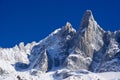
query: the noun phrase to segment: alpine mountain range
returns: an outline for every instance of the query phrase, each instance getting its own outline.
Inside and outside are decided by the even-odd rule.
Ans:
[[[80,74],[88,75],[89,74],[93,73],[92,75],[96,73],[113,72],[119,72],[120,70],[120,30],[113,32],[108,31],[104,31],[97,23],[94,18],[92,13],[91,10],[86,10],[81,21],[80,26],[78,30],[75,30],[69,22],[65,23],[67,24],[61,28],[57,29],[44,39],[43,39],[38,42],[34,42],[24,45],[24,42],[22,42],[18,45],[17,45],[12,48],[0,48],[0,80],[65,80],[99,80],[107,80],[99,77],[94,78],[92,77],[91,79],[85,78],[83,78],[87,76],[81,76]],[[49,79],[44,77],[48,77],[49,74]]]

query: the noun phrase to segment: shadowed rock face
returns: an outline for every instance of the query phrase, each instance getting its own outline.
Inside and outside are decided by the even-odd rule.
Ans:
[[[42,52],[38,54],[40,55],[37,55],[37,59],[36,57],[35,62],[32,62],[36,64],[31,64],[33,67],[34,68],[38,70],[41,70],[43,72],[47,71],[48,67],[48,59],[46,50],[42,50],[44,51],[40,51]]]

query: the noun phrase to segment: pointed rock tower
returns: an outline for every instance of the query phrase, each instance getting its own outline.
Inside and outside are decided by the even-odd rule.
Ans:
[[[94,19],[91,11],[90,10],[86,10],[86,11],[83,16],[80,26],[75,39],[75,44],[76,42],[77,48],[79,48],[84,54],[85,52],[85,57],[91,57],[92,59],[94,51],[98,51],[103,45],[103,39],[102,39],[104,32],[104,30],[100,28],[100,27]]]
[[[70,69],[74,70],[83,69],[89,69],[90,64],[91,64],[94,53],[98,51],[102,48],[103,44],[104,44],[103,39],[104,30],[100,28],[100,27],[94,19],[91,11],[90,10],[86,10],[86,11],[83,16],[80,26],[76,34],[76,35],[71,42],[72,44],[72,48],[73,50],[68,57],[65,62],[63,66],[65,66]]]

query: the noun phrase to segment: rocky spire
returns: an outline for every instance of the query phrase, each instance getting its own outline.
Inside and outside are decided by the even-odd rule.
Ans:
[[[81,22],[80,27],[75,36],[71,41],[70,43],[72,44],[73,50],[71,54],[69,55],[65,62],[65,66],[68,66],[66,67],[73,70],[82,69],[88,69],[89,65],[90,66],[94,53],[98,51],[103,47],[104,43],[102,38],[103,36],[103,31],[94,19],[92,14],[91,10],[86,10],[84,14]],[[75,55],[72,55],[73,54]],[[77,57],[78,56],[80,57]]]
[[[98,51],[103,45],[103,42],[102,37],[104,32],[97,23],[94,19],[93,15],[91,11],[92,10],[86,10],[83,16],[79,29],[77,32],[76,38],[77,38],[75,41],[78,48],[86,54],[86,56],[88,56],[92,58],[93,56],[94,50]]]
[[[102,48],[103,44],[103,38],[102,40],[103,34],[102,30],[94,19],[92,14],[91,10],[86,10],[84,14],[81,22],[80,27],[75,36],[71,41],[70,43],[72,44],[73,50],[72,52],[68,57],[65,62],[63,66],[65,66],[69,69],[73,70],[82,69],[88,69],[92,61],[92,60],[94,53],[98,51]],[[73,54],[75,55],[72,55]]]
[[[89,26],[89,23],[94,21],[94,18],[91,10],[86,10],[83,16],[80,26],[79,30],[83,29]]]
[[[86,21],[90,20],[88,19],[94,20],[93,15],[91,10],[86,10],[84,14],[82,19]]]

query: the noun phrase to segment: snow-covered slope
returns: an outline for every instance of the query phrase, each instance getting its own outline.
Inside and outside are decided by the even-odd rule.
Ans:
[[[120,31],[111,32],[109,31],[104,31],[98,24],[95,20],[90,10],[87,10],[83,16],[79,29],[76,31],[69,22],[65,23],[67,24],[61,28],[57,29],[44,39],[39,41],[38,43],[35,42],[29,43],[26,45],[22,42],[18,45],[12,48],[0,48],[0,80],[116,80],[120,79],[120,50]]]

